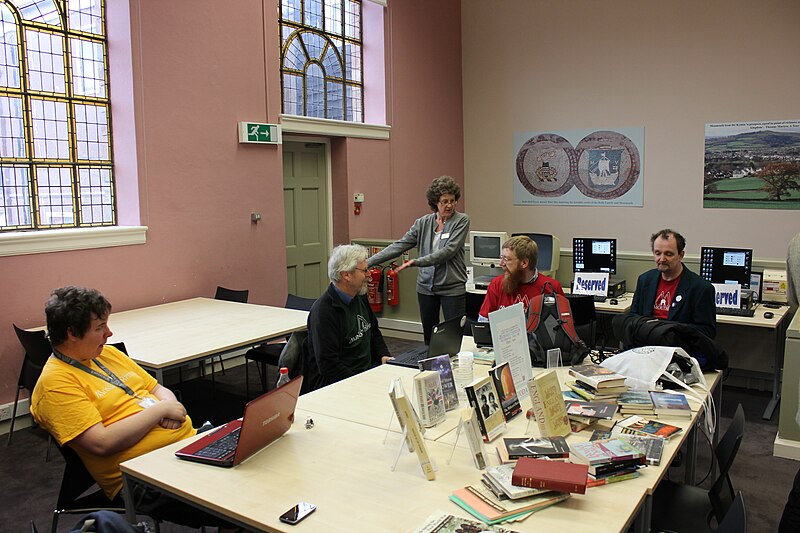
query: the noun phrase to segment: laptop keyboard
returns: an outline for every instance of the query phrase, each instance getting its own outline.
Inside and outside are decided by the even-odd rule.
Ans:
[[[236,429],[224,437],[216,441],[197,451],[194,455],[207,458],[220,459],[225,457],[236,451],[241,427]]]
[[[716,314],[721,315],[735,316],[746,317],[754,317],[755,309],[737,308],[724,308],[720,307],[716,309]]]
[[[426,358],[428,354],[428,346],[424,345],[412,349],[394,357],[388,363],[399,366],[405,366],[415,368],[417,368],[419,361]]]

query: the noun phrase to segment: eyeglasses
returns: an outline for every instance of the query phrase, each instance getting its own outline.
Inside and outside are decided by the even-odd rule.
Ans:
[[[352,270],[355,271],[360,271],[364,273],[366,275],[368,274],[369,270],[366,268],[361,269],[361,268],[356,267]]]
[[[438,204],[443,206],[454,205],[456,204],[458,200],[454,199],[450,200],[440,200],[438,203]]]

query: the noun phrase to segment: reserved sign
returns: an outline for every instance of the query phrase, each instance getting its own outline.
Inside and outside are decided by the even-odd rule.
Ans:
[[[571,294],[577,294],[599,296],[607,296],[609,281],[609,273],[576,273],[573,283]]]
[[[717,307],[726,308],[740,308],[741,304],[741,284],[713,284],[715,291],[715,302]]]

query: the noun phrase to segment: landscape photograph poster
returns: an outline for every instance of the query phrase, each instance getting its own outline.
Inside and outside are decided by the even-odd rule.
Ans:
[[[705,153],[703,207],[708,208],[791,209],[800,209],[800,120],[705,124]]]
[[[541,132],[515,132],[514,137],[514,205],[626,206],[641,207],[643,203],[643,149],[644,127],[610,129],[593,129]]]

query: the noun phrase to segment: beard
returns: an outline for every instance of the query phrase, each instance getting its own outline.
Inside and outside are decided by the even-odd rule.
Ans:
[[[505,272],[502,282],[502,289],[504,293],[512,295],[517,294],[519,287],[526,280],[527,274],[527,270],[519,269],[514,272]]]
[[[361,295],[366,295],[368,291],[368,284],[366,279],[363,284],[358,291],[358,294]]]

